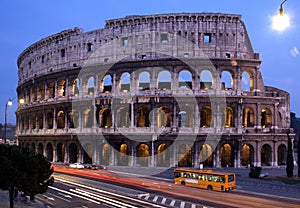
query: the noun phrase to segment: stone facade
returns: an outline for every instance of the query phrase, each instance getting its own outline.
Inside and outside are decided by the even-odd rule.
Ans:
[[[244,24],[240,15],[213,13],[181,13],[140,16],[132,16],[106,21],[105,27],[94,31],[86,32],[79,28],[63,31],[40,40],[27,48],[18,57],[18,91],[19,105],[17,112],[17,136],[19,145],[26,145],[47,156],[50,161],[73,162],[91,162],[104,165],[133,166],[191,166],[198,168],[200,164],[216,167],[227,166],[268,165],[273,166],[282,165],[286,163],[287,134],[290,130],[290,113],[289,94],[282,90],[264,85],[260,69],[261,61],[258,53],[254,52]]]

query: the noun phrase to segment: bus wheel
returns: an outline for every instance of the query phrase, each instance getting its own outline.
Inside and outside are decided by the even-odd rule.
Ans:
[[[185,181],[181,181],[181,185],[185,185]]]
[[[208,185],[207,188],[207,190],[213,190],[212,186],[210,185]]]

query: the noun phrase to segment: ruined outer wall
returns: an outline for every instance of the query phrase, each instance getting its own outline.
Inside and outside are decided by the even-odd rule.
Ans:
[[[19,85],[32,78],[55,71],[84,65],[85,61],[90,57],[92,51],[88,51],[88,47],[92,47],[94,51],[98,49],[105,44],[112,41],[116,45],[112,48],[119,48],[122,43],[122,37],[128,36],[129,43],[131,47],[136,47],[139,41],[144,41],[144,37],[138,37],[138,34],[142,35],[146,32],[154,32],[153,41],[160,45],[161,40],[155,32],[165,32],[188,40],[195,44],[211,59],[218,58],[223,58],[229,55],[230,58],[241,59],[259,59],[258,54],[254,53],[244,24],[241,19],[241,15],[236,15],[216,13],[183,13],[179,14],[148,15],[144,16],[130,16],[123,18],[106,21],[105,28],[83,33],[83,29],[77,28],[63,31],[45,38],[33,44],[23,51],[18,58],[18,65]],[[174,48],[171,49],[174,57],[182,58],[185,51],[190,50],[184,48],[184,46],[175,44]],[[118,53],[122,53],[121,49],[113,51],[114,57],[118,57]],[[210,36],[209,44],[204,41],[204,36]],[[189,55],[197,57],[197,52]],[[109,56],[108,60],[113,61]],[[136,45],[131,45],[132,41]],[[165,49],[170,51],[170,48]]]

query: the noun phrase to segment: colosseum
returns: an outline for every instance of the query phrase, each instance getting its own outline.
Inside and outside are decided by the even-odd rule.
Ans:
[[[47,157],[49,161],[67,163],[80,162],[113,166],[146,167],[167,167],[184,166],[197,168],[201,166],[210,167],[274,166],[285,165],[288,134],[293,138],[290,128],[290,98],[287,92],[264,84],[261,72],[261,61],[258,53],[254,52],[244,23],[241,19],[241,15],[216,13],[174,13],[168,14],[127,16],[123,18],[108,20],[103,28],[85,32],[80,28],[69,29],[42,39],[26,48],[18,57],[18,85],[17,89],[19,104],[16,114],[17,118],[17,134],[18,145],[27,146]]]

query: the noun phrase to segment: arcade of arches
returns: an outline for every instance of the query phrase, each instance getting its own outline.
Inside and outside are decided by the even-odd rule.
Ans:
[[[52,143],[36,142],[34,141],[20,144],[27,146],[44,155],[52,162],[56,162],[73,163],[77,162],[88,163],[93,163],[105,165],[130,166],[165,167],[178,166],[198,168],[202,163],[204,167],[238,167],[251,165],[258,166],[277,166],[286,164],[287,146],[283,143],[264,142],[262,146],[257,146],[257,142],[243,143],[237,140],[224,143],[222,142],[215,147],[211,146],[210,144],[197,141],[192,145],[181,142],[171,144],[168,142],[163,143],[159,142],[125,143],[120,143],[112,147],[110,144],[101,142],[98,144],[72,142],[65,140],[64,142]]]

